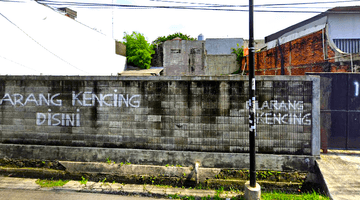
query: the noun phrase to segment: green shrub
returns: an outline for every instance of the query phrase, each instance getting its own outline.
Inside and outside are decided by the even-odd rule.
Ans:
[[[150,68],[151,60],[151,55],[154,54],[153,46],[148,43],[145,39],[144,35],[140,33],[134,32],[130,35],[125,32],[124,34],[125,34],[123,38],[125,40],[124,43],[126,46],[126,53],[128,65],[129,64],[145,69],[149,69]]]
[[[193,38],[188,35],[180,33],[180,32],[172,34],[171,34],[167,36],[161,36],[157,38],[157,39],[152,42],[152,44],[156,45],[166,41],[169,40],[171,40],[178,37],[182,39],[183,40],[198,40],[195,38]]]

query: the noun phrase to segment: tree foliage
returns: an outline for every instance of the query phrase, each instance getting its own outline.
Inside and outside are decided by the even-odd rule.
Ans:
[[[123,39],[125,40],[124,43],[126,46],[126,50],[127,62],[132,65],[145,69],[149,69],[150,68],[151,60],[151,55],[155,53],[154,52],[152,45],[149,44],[145,39],[144,35],[140,33],[134,32],[131,34],[127,34],[125,31]]]
[[[177,37],[181,38],[183,40],[198,40],[195,38],[193,38],[188,35],[180,33],[180,32],[172,34],[171,34],[167,36],[161,36],[156,39],[151,43],[154,45],[155,45],[159,44],[168,40],[171,40]]]

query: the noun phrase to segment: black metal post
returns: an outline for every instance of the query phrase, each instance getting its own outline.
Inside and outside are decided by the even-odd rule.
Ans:
[[[256,114],[255,108],[256,110],[255,101],[255,79],[254,60],[254,56],[255,50],[254,45],[253,14],[254,13],[253,6],[253,0],[249,0],[249,131],[250,153],[250,184],[251,188],[256,186],[256,170],[255,163],[256,165],[255,158],[255,141],[256,129],[255,112]]]

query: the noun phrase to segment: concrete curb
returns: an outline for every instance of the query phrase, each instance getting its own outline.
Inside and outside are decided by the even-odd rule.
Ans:
[[[315,170],[317,170],[317,174],[319,175],[318,178],[320,179],[320,183],[323,188],[326,195],[332,200],[335,199],[332,196],[328,187],[327,181],[325,179],[321,171],[319,166],[318,161],[315,161]]]
[[[110,183],[94,182],[88,181],[85,185],[80,183],[79,181],[70,181],[61,187],[43,188],[36,184],[35,181],[38,179],[21,178],[7,177],[0,177],[0,189],[10,189],[33,190],[50,190],[80,192],[96,193],[117,194],[129,194],[149,196],[159,196],[166,197],[167,195],[190,196],[196,197],[215,196],[217,191],[213,190],[187,189],[180,188],[162,187],[152,185],[144,184],[143,185],[131,184]],[[219,195],[223,198],[229,198],[244,194],[240,192],[238,193],[232,192],[225,192]]]
[[[109,174],[121,176],[129,176],[134,175],[139,176],[143,175],[152,176],[157,176],[161,175],[165,177],[181,177],[185,175],[186,179],[203,182],[207,179],[213,178],[220,173],[221,169],[219,168],[200,168],[199,167],[197,171],[194,167],[166,166],[144,165],[137,165],[133,164],[129,165],[123,164],[92,162],[84,162],[62,161],[58,162],[65,167],[67,172],[72,173],[96,173]]]

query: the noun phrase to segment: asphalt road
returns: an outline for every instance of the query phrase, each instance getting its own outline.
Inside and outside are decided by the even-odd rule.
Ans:
[[[161,200],[157,198],[134,196],[125,196],[110,194],[88,193],[76,192],[60,191],[48,190],[50,191],[38,190],[25,190],[5,189],[0,189],[0,200]]]

